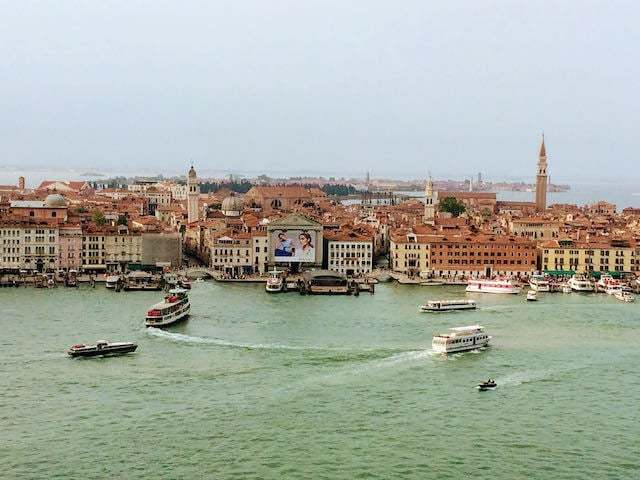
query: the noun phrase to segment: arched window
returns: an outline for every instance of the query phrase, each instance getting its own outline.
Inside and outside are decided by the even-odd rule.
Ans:
[[[274,209],[279,209],[282,207],[282,203],[281,200],[277,199],[275,199],[271,201],[271,207]]]

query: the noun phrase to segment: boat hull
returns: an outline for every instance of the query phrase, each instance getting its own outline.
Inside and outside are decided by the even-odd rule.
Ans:
[[[475,350],[481,348],[489,347],[489,339],[470,345],[463,345],[452,347],[445,347],[433,345],[433,351],[437,353],[448,354],[465,352]]]
[[[162,290],[162,288],[159,284],[157,285],[147,285],[143,286],[137,285],[125,285],[124,288],[125,291],[158,291]]]
[[[146,327],[152,327],[161,328],[170,326],[176,324],[185,320],[190,316],[190,304],[187,304],[186,308],[182,310],[171,315],[167,315],[163,317],[147,316],[145,322]]]
[[[466,292],[471,293],[480,293],[503,294],[518,294],[522,291],[520,287],[510,287],[506,288],[502,287],[494,287],[488,286],[480,288],[474,285],[468,285],[466,288]]]
[[[101,349],[97,349],[69,350],[68,355],[74,358],[79,357],[114,356],[122,355],[134,352],[137,348],[137,345],[132,345],[113,347],[108,347]]]
[[[425,305],[419,306],[420,312],[429,312],[436,313],[449,311],[466,310],[475,310],[477,305],[466,305],[443,307],[438,308],[434,307],[430,307]]]

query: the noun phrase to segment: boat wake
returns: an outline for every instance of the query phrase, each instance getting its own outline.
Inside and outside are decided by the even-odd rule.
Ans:
[[[564,373],[569,370],[554,370],[526,371],[518,372],[496,379],[499,385],[504,386],[517,386],[528,383],[537,382],[552,381],[554,376]]]
[[[273,343],[261,343],[257,344],[231,341],[226,339],[206,337],[192,336],[151,327],[145,330],[152,336],[166,339],[175,342],[193,344],[207,344],[233,348],[255,350],[285,350],[306,351],[329,352],[350,352],[359,351],[364,352],[381,350],[379,348],[373,349],[363,349],[340,347],[317,346],[292,345]]]
[[[367,373],[373,370],[391,368],[402,366],[414,362],[418,362],[430,357],[438,356],[440,354],[429,349],[430,350],[416,350],[399,352],[379,359],[369,361],[349,368],[348,371],[351,374],[362,374]]]

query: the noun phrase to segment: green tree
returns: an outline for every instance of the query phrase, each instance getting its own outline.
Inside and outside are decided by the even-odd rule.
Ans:
[[[129,226],[128,225],[128,216],[126,215],[118,215],[117,225]]]
[[[107,222],[104,213],[100,210],[97,209],[92,212],[92,220],[96,225],[101,226],[105,225]]]
[[[440,211],[451,213],[452,217],[457,217],[465,212],[466,208],[463,202],[458,200],[454,197],[447,197],[439,202],[439,207]]]

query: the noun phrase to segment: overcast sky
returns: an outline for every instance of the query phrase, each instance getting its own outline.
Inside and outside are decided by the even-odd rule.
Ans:
[[[541,131],[546,133],[551,175],[558,178],[640,176],[639,29],[640,7],[637,1],[495,1],[355,0],[71,1],[0,0],[0,165],[49,166],[112,169],[182,170],[192,158],[198,168],[242,172],[356,174],[370,170],[374,176],[423,176],[429,170],[438,175],[534,176]]]

